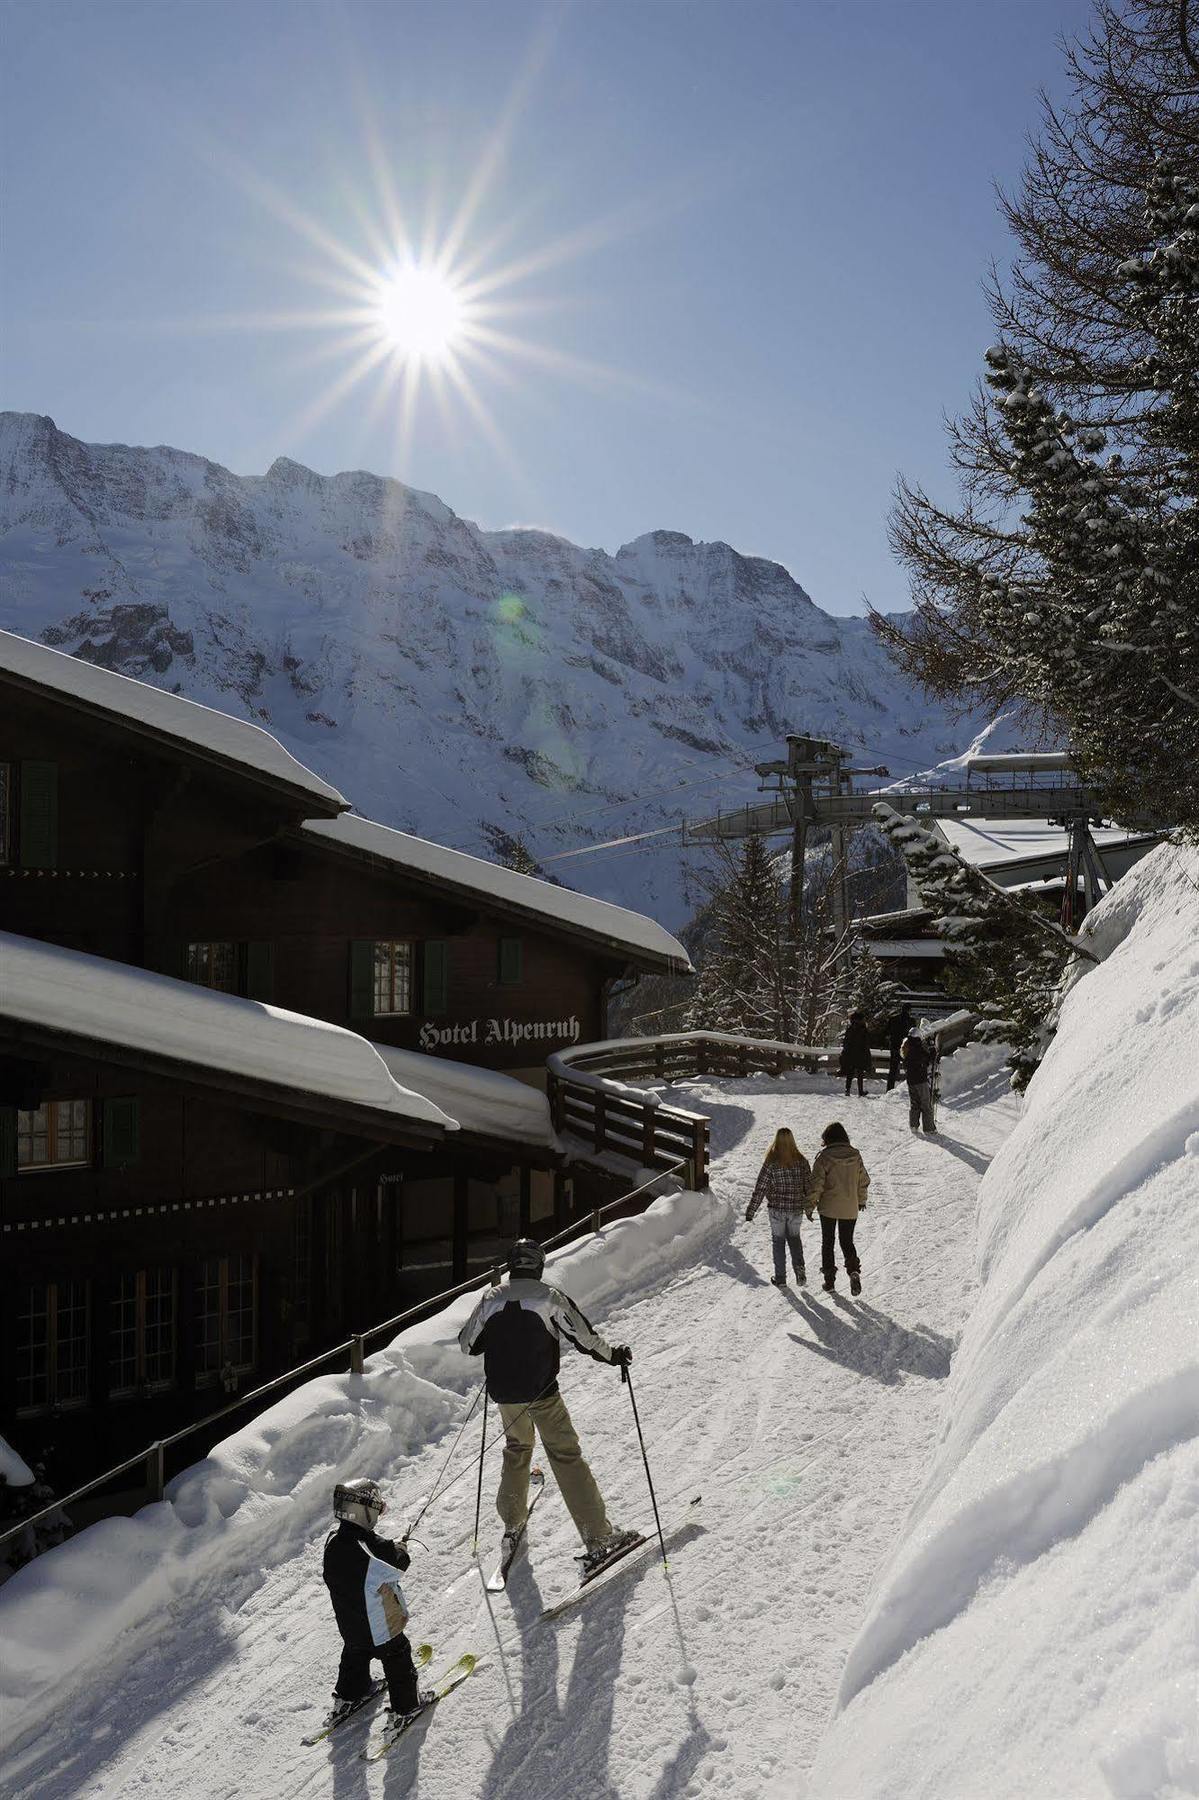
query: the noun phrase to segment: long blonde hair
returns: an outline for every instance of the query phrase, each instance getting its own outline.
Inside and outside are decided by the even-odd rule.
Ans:
[[[766,1164],[788,1167],[796,1166],[804,1160],[790,1129],[785,1127],[778,1130],[765,1159]]]

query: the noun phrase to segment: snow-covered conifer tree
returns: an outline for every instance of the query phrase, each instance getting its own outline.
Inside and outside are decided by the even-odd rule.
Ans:
[[[1096,960],[1087,948],[1015,894],[1001,890],[955,852],[938,834],[881,801],[872,808],[877,822],[905,857],[924,904],[935,914],[935,924],[952,965],[952,986],[983,1018],[978,1034],[983,1041],[1000,1041],[1010,1046],[1014,1087],[1025,1088],[1052,1033],[1056,997],[1064,971],[1077,958]]]

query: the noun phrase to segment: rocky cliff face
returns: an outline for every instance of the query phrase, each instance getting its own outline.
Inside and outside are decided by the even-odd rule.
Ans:
[[[0,413],[0,625],[266,725],[302,760],[341,787],[363,813],[485,855],[504,833],[523,835],[538,856],[671,823],[754,795],[753,767],[789,729],[832,736],[903,773],[961,751],[974,731],[910,693],[860,620],[827,616],[780,565],[668,531],[653,532],[608,555],[535,530],[483,532],[431,495],[361,471],[324,477],[282,458],[261,477],[243,477],[182,450],[82,444],[42,416]],[[653,911],[672,924],[686,915],[686,862],[695,858],[666,837],[639,851],[610,852],[550,866],[570,884]]]

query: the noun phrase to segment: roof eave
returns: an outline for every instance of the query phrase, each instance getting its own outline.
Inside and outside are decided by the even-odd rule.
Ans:
[[[146,722],[14,671],[0,668],[0,680],[34,695],[51,700],[69,709],[165,747],[183,756],[285,798],[302,816],[335,818],[349,809],[349,802],[333,790],[326,796],[315,790],[255,768],[233,757],[228,757],[184,737],[177,737]]]

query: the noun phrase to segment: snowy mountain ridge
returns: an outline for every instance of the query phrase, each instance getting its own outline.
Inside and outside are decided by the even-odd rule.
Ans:
[[[284,457],[250,478],[178,449],[83,444],[37,414],[0,413],[0,625],[264,725],[371,817],[488,855],[507,833],[524,836],[538,856],[661,826],[754,795],[753,765],[791,729],[830,735],[902,773],[962,752],[983,721],[958,720],[913,694],[861,619],[827,615],[780,564],[660,529],[607,553],[537,530],[480,531],[433,495],[363,471],[321,476]],[[643,851],[603,854],[556,866],[571,883],[676,923],[686,914],[684,855],[670,839]]]

